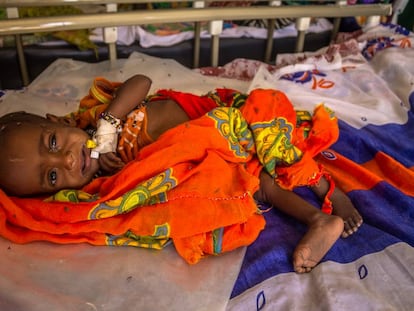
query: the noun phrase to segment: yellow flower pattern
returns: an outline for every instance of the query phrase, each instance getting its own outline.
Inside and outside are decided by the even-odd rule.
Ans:
[[[134,246],[139,247],[159,250],[163,248],[167,245],[170,240],[170,227],[168,223],[164,224],[155,226],[154,234],[151,236],[140,236],[135,234],[131,231],[127,231],[124,235],[117,235],[119,236],[111,235],[107,235],[106,244],[112,246]]]
[[[216,121],[216,126],[220,132],[228,141],[231,149],[236,157],[245,157],[253,152],[256,152],[258,159],[270,174],[276,178],[275,170],[276,166],[288,166],[298,161],[302,156],[302,151],[292,144],[292,133],[295,126],[282,117],[277,117],[269,121],[256,122],[248,125],[240,110],[226,107],[221,107],[213,110],[207,114]]]
[[[56,193],[45,199],[45,202],[51,202],[55,201],[64,202],[73,202],[71,203],[88,202],[96,200],[96,196],[80,190],[70,189],[63,189],[65,190],[61,190]]]
[[[268,172],[274,175],[275,166],[288,166],[298,161],[302,157],[302,152],[295,146],[291,143],[292,137],[292,133],[295,126],[282,117],[278,117],[270,121],[251,124],[251,126],[255,140],[258,158],[263,165],[264,165]]]
[[[118,198],[101,203],[91,210],[87,219],[98,219],[110,217],[117,215],[126,213],[138,207],[146,205],[146,206],[167,201],[167,191],[173,188],[177,185],[177,180],[173,177],[172,167],[138,185],[133,189],[127,192]]]
[[[252,134],[245,119],[243,117],[240,110],[230,107],[222,107],[211,110],[207,115],[214,120],[217,128],[222,135],[226,138],[229,143],[230,150],[233,151],[235,156],[238,157],[245,158],[254,151],[254,142]]]

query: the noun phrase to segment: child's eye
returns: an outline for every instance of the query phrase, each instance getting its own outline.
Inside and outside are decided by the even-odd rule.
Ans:
[[[55,170],[51,170],[48,175],[50,176],[48,176],[49,180],[49,183],[53,186],[55,186],[57,182],[57,172]]]
[[[49,137],[49,148],[50,152],[56,152],[58,149],[57,143],[56,136],[55,134],[51,134]]]

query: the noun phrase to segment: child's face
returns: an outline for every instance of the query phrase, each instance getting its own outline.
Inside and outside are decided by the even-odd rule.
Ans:
[[[2,151],[0,155],[0,184],[12,194],[21,196],[55,192],[62,189],[79,189],[91,180],[99,167],[97,160],[90,158],[90,150],[86,148],[86,141],[90,138],[83,130],[67,126],[44,119],[35,118],[29,122],[13,122],[7,125],[3,130],[5,134],[1,143]]]

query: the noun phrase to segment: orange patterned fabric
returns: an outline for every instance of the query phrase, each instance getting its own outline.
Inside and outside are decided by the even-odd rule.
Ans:
[[[297,186],[317,184],[322,176],[327,176],[330,183],[331,193],[335,183],[314,159],[315,156],[335,142],[339,135],[337,120],[333,112],[323,105],[317,106],[312,115],[305,111],[296,111],[290,101],[284,93],[276,90],[256,90],[248,96],[232,89],[219,89],[201,96],[172,90],[163,89],[148,97],[148,102],[167,99],[174,100],[186,112],[190,119],[195,119],[217,107],[239,107],[256,136],[257,153],[262,164],[281,187],[290,190]],[[124,162],[131,161],[143,146],[152,142],[146,131],[145,107],[140,106],[127,117],[119,142],[118,151]],[[102,78],[96,78],[94,82],[89,95],[82,100],[79,118],[81,124],[92,124],[97,117],[96,113],[105,108],[120,83],[108,81]],[[332,211],[328,194],[322,207],[324,211]]]
[[[290,190],[298,186],[309,185],[319,181],[322,168],[314,159],[317,154],[326,149],[338,139],[339,131],[337,120],[332,111],[322,105],[318,105],[314,110],[313,115],[309,115],[309,122],[300,122],[304,111],[295,111],[293,105],[283,92],[275,90],[256,90],[250,93],[245,103],[241,108],[242,113],[254,134],[258,157],[265,168],[275,179],[281,187]]]
[[[297,114],[284,94],[274,90],[256,90],[251,93],[242,109],[223,107],[216,108],[200,118],[185,123],[164,133],[158,140],[143,148],[134,160],[128,163],[122,171],[112,176],[97,178],[80,190],[63,190],[48,198],[21,198],[9,197],[0,189],[0,235],[18,243],[43,240],[59,243],[89,243],[94,245],[135,246],[160,249],[172,240],[179,254],[189,263],[196,263],[205,255],[218,254],[252,243],[264,227],[265,222],[252,196],[259,187],[259,174],[263,166],[280,183],[288,188],[309,182],[309,177],[321,172],[312,157],[335,140],[337,135],[336,120],[326,108],[318,106],[312,118],[312,126],[296,126]]]
[[[142,105],[131,112],[127,117],[126,121],[122,125],[122,131],[119,138],[117,149],[117,151],[121,158],[124,163],[134,160],[137,155],[139,150],[145,146],[155,141],[147,134],[147,127],[146,106]]]
[[[322,176],[326,176],[330,183],[330,194],[333,190],[334,182],[323,169],[314,159],[315,156],[335,142],[339,135],[337,120],[333,112],[323,105],[317,106],[312,115],[305,111],[296,111],[290,101],[284,93],[276,90],[255,90],[248,96],[232,89],[219,89],[202,96],[171,90],[163,89],[148,97],[148,102],[167,99],[174,100],[186,112],[190,119],[195,119],[217,107],[236,107],[240,109],[255,135],[258,156],[262,164],[280,186],[291,191],[296,186],[317,184]],[[143,146],[153,141],[146,131],[145,107],[137,104],[138,108],[129,115],[119,140],[118,151],[123,161],[127,162],[132,160]],[[83,114],[78,114],[78,124],[93,124],[97,118],[96,113],[106,107],[120,83],[108,81],[102,78],[96,78],[94,82],[89,95],[82,100],[80,110]],[[329,193],[325,198],[322,209],[328,213],[332,210]]]
[[[298,186],[311,186],[317,184],[323,175],[330,184],[329,190],[322,203],[322,211],[328,214],[332,214],[332,203],[329,199],[336,185],[322,165],[318,164],[314,159],[317,155],[335,142],[339,136],[339,130],[336,118],[331,110],[323,105],[318,105],[312,114],[306,111],[296,111],[288,98],[283,92],[276,90],[260,89],[252,91],[248,96],[231,89],[217,89],[216,92],[201,96],[169,90],[158,91],[164,99],[169,98],[175,100],[188,114],[196,116],[208,107],[217,106],[228,106],[240,108],[242,113],[254,135],[257,156],[263,166],[281,187],[288,190],[292,190]]]
[[[239,108],[254,134],[257,153],[261,163],[281,187],[290,190],[297,186],[316,184],[322,176],[323,168],[313,158],[327,148],[337,140],[339,135],[337,120],[333,112],[323,105],[317,106],[312,115],[306,111],[296,111],[287,96],[282,92],[277,90],[261,89],[252,91],[248,96],[232,89],[218,89],[203,96],[197,96],[192,94],[169,90],[159,90],[151,100],[162,99],[171,99],[177,102],[191,118],[196,118],[216,107],[235,107]]]
[[[97,178],[81,190],[63,190],[50,198],[21,198],[9,197],[0,190],[0,235],[18,243],[43,240],[59,243],[79,243],[86,242],[94,245],[135,246],[160,249],[171,239],[179,253],[188,263],[195,263],[208,254],[218,254],[252,243],[264,227],[264,220],[255,203],[253,196],[258,187],[258,177],[247,170],[244,164],[255,161],[253,145],[245,143],[252,139],[245,126],[234,126],[242,123],[233,121],[241,115],[224,111],[211,116],[205,116],[168,131],[158,140],[142,149],[137,158],[131,162],[120,172],[113,176]],[[225,133],[218,125],[227,124]],[[238,140],[232,137],[247,138]]]

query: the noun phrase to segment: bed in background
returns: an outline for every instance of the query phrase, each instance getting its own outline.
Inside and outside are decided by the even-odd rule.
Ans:
[[[108,59],[125,58],[135,51],[163,58],[173,58],[187,67],[197,67],[211,65],[223,65],[237,57],[261,60],[272,62],[278,53],[307,50],[314,51],[328,44],[340,27],[352,32],[358,26],[353,22],[345,22],[348,18],[339,19],[339,17],[353,16],[362,8],[372,22],[377,18],[370,15],[387,15],[389,7],[379,4],[366,6],[362,3],[372,3],[372,0],[361,0],[358,7],[346,5],[346,1],[333,0],[313,1],[188,1],[181,2],[152,0],[148,1],[114,1],[82,0],[68,2],[56,0],[40,1],[33,6],[34,2],[29,0],[15,1],[0,1],[0,17],[2,24],[0,38],[0,66],[5,69],[0,73],[0,88],[17,88],[28,84],[57,58],[69,58],[89,62],[96,62]],[[75,19],[73,23],[63,23],[61,18],[70,15]],[[14,27],[16,18],[20,18],[23,27]],[[306,6],[307,16],[301,15]],[[389,0],[378,0],[374,1],[385,3]],[[335,8],[335,3],[340,4],[339,9]],[[240,10],[234,5],[243,5]]]
[[[365,310],[411,310],[413,305],[414,276],[412,269],[414,262],[414,139],[414,36],[412,32],[393,24],[366,27],[361,31],[338,36],[336,43],[312,53],[291,53],[280,55],[273,64],[249,59],[236,59],[226,65],[189,69],[172,60],[158,58],[135,52],[126,59],[91,64],[62,58],[53,63],[25,89],[4,92],[0,106],[0,114],[23,109],[39,113],[49,112],[60,114],[72,111],[87,92],[93,77],[100,75],[120,82],[138,71],[151,76],[154,82],[152,89],[173,88],[202,94],[218,86],[232,87],[246,92],[255,88],[275,88],[286,92],[296,107],[310,109],[322,102],[334,110],[340,121],[340,139],[319,157],[350,197],[365,219],[358,233],[346,239],[340,239],[315,269],[310,274],[300,275],[293,273],[290,256],[305,227],[275,210],[266,213],[266,228],[251,246],[222,256],[206,258],[195,266],[186,265],[176,254],[172,245],[160,252],[132,248],[96,247],[85,245],[56,245],[42,242],[20,245],[0,239],[0,310],[192,310],[347,310],[359,308]],[[306,188],[296,190],[310,202],[318,204]],[[5,213],[0,209],[1,226],[5,225]]]

